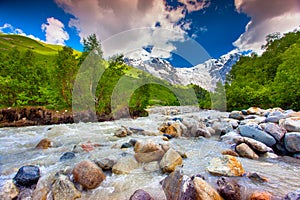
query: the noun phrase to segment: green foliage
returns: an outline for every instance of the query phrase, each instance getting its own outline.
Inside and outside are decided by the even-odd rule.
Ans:
[[[287,109],[287,108],[299,110],[300,108],[300,95],[299,88],[300,80],[299,76],[300,72],[300,31],[285,34],[282,39],[278,33],[273,34],[266,36],[267,43],[263,46],[266,50],[262,56],[243,57],[233,66],[231,71],[227,78],[226,88],[227,102],[227,106],[229,110],[247,108],[251,106],[256,106],[266,108],[277,106]]]

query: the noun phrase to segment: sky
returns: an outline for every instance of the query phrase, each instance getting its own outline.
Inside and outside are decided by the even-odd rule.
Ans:
[[[210,58],[218,58],[223,55],[234,52],[253,51],[261,54],[261,47],[265,42],[266,35],[276,32],[285,33],[300,27],[300,0],[294,0],[42,0],[0,0],[0,32],[24,35],[48,43],[66,45],[81,51],[83,38],[95,33],[102,44],[103,50],[106,57],[121,53],[129,57],[139,56],[143,49],[153,56],[168,60],[175,66],[192,66],[200,63]]]

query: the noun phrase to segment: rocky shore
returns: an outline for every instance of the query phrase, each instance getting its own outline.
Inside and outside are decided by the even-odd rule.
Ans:
[[[2,188],[0,199],[67,199],[89,199],[88,195],[107,187],[109,181],[121,177],[125,178],[137,172],[151,174],[159,179],[161,191],[154,192],[137,186],[129,196],[122,196],[122,186],[118,191],[118,184],[114,185],[112,192],[120,192],[119,199],[143,200],[160,199],[174,200],[179,199],[218,200],[224,199],[233,200],[296,200],[300,199],[300,190],[288,191],[283,195],[279,195],[276,190],[268,191],[261,188],[272,181],[272,177],[253,171],[248,171],[244,164],[249,160],[260,162],[275,162],[287,156],[298,166],[300,166],[300,112],[275,108],[266,110],[253,107],[246,110],[225,113],[221,116],[201,116],[196,113],[188,114],[179,109],[157,110],[163,115],[165,120],[160,123],[157,131],[146,130],[138,127],[120,126],[113,134],[110,145],[90,141],[74,144],[72,150],[64,152],[59,158],[60,163],[72,162],[67,168],[63,165],[50,175],[41,173],[44,166],[32,164],[25,165],[18,169],[11,180],[7,180]],[[192,170],[192,174],[184,172],[188,170],[184,167],[189,165],[197,151],[208,151],[199,147],[190,151],[182,151],[175,144],[181,141],[191,145],[202,138],[207,143],[214,141],[220,146],[224,145],[227,147],[212,157],[206,156],[209,160],[205,164],[203,171]],[[35,151],[47,151],[56,147],[55,142],[45,138],[35,145]],[[102,151],[108,148],[112,150],[107,156],[100,156]],[[80,160],[75,159],[83,155],[88,155],[88,159]],[[111,152],[117,152],[118,156],[112,156]],[[115,199],[110,196],[106,199]],[[198,165],[194,161],[193,166]],[[117,141],[128,141],[121,143]]]

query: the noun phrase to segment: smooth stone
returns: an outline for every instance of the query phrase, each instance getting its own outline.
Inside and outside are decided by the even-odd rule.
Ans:
[[[83,161],[79,163],[75,165],[75,166],[72,173],[74,178],[74,181],[82,185],[83,187],[84,188],[89,189],[93,189],[97,187],[104,181],[106,177],[102,170],[94,163],[90,161]]]
[[[232,111],[229,115],[228,117],[233,119],[240,120],[244,120],[244,116],[239,113],[241,112],[237,111],[237,112]]]
[[[224,155],[221,157],[214,158],[209,162],[209,166],[207,167],[207,171],[214,175],[225,176],[242,176],[244,173],[245,172],[241,163],[236,157],[228,155]]]
[[[274,153],[268,152],[265,153],[260,156],[264,158],[277,159],[278,157],[278,155]]]
[[[236,150],[241,157],[245,157],[251,159],[258,159],[259,157],[247,144],[243,143],[240,144],[236,146]]]
[[[129,130],[133,132],[131,133],[137,134],[141,134],[144,130],[145,132],[145,130],[141,128],[137,128],[129,127]]]
[[[153,152],[139,153],[135,153],[135,155],[134,156],[137,161],[141,163],[146,163],[154,161],[158,161],[161,160],[165,153],[166,152],[162,149],[158,149],[160,150],[151,151]]]
[[[64,175],[59,175],[59,176],[56,180],[52,186],[52,192],[54,200],[74,200],[81,197],[81,193],[75,188],[74,184],[70,181],[68,177]]]
[[[138,162],[132,157],[124,157],[120,159],[119,159],[116,164],[112,167],[112,172],[115,174],[128,174],[133,170],[138,168],[139,166]]]
[[[129,148],[132,147],[132,144],[128,143],[123,143],[121,147],[121,149],[125,148]]]
[[[248,115],[247,110],[241,110],[241,113],[244,115]]]
[[[282,123],[282,127],[286,129],[289,132],[300,132],[300,117],[291,117],[293,118],[288,118],[283,121]]]
[[[300,152],[300,132],[288,132],[290,133],[286,133],[284,139],[284,143],[285,147],[288,151],[292,153],[296,153]]]
[[[249,200],[271,200],[272,196],[270,193],[266,192],[257,191],[257,192],[252,193],[250,196]]]
[[[238,140],[235,141],[239,144],[240,143],[245,143],[254,150],[260,153],[272,152],[273,151],[272,148],[269,147],[263,143],[251,138],[245,137],[243,137]]]
[[[134,147],[137,142],[138,141],[134,139],[130,139],[129,143]]]
[[[68,160],[75,158],[75,154],[72,152],[66,152],[60,157],[59,161],[63,161]]]
[[[36,146],[36,148],[41,149],[48,149],[48,148],[53,146],[53,145],[52,141],[46,138],[44,139],[42,139]]]
[[[280,120],[286,118],[287,116],[283,114],[279,114],[281,115],[269,116],[265,119],[265,122],[278,123],[279,123]]]
[[[40,178],[36,186],[36,187],[33,192],[32,196],[32,200],[48,200],[47,197],[50,192],[51,194],[51,190],[52,184],[55,180],[55,175],[51,173],[46,175],[45,175]]]
[[[14,184],[12,180],[8,180],[8,182],[7,180],[2,188],[0,195],[0,199],[5,200],[11,200],[18,196],[20,191],[19,191],[18,187]]]
[[[183,118],[177,117],[171,119],[174,121],[178,121],[182,122],[183,120]]]
[[[272,136],[278,141],[279,141],[283,138],[287,131],[283,128],[274,123],[268,123],[264,125],[264,131],[268,133]]]
[[[115,163],[115,161],[111,159],[107,158],[103,158],[105,159],[101,159],[94,162],[103,170],[111,170],[113,166]]]
[[[261,142],[265,144],[270,147],[277,143],[276,142],[276,141],[272,136],[265,132],[257,129],[251,126],[247,125],[241,125],[243,126],[239,126],[239,130],[241,135],[245,137],[249,137],[256,140]]]
[[[159,162],[155,161],[147,163],[146,162],[143,166],[143,169],[146,171],[151,172],[158,171],[160,169]]]
[[[263,110],[261,108],[255,107],[251,107],[247,109],[247,113],[248,115],[252,114],[259,115],[263,113]]]
[[[242,195],[241,194],[241,188],[239,184],[238,184],[236,179],[229,178],[225,177],[222,177],[217,180],[217,186],[218,184],[217,190],[222,197],[227,200],[241,200]]]
[[[172,139],[173,137],[173,136],[165,133],[164,135],[163,133],[163,136],[169,138],[167,139]]]
[[[150,194],[145,191],[141,189],[137,190],[136,190],[132,196],[130,196],[129,200],[154,200],[151,196]]]
[[[265,177],[256,173],[247,173],[246,176],[253,181],[261,183],[268,182],[268,178]]]
[[[239,157],[239,154],[234,151],[230,149],[226,150],[225,150],[220,153],[223,155],[229,155],[237,157]]]
[[[165,133],[172,136],[173,137],[180,137],[182,134],[182,130],[180,124],[177,122],[176,122],[172,124],[167,128]]]
[[[229,132],[233,131],[233,128],[231,123],[230,122],[222,121],[217,121],[213,122],[213,123],[211,127],[215,130],[215,135],[223,135]]]
[[[117,130],[116,131],[114,134],[115,136],[120,137],[125,137],[129,135],[132,135],[132,131],[127,128],[123,126]]]
[[[163,172],[169,172],[167,173],[173,172],[176,168],[178,166],[182,164],[182,157],[176,151],[171,148],[164,154],[160,162],[160,168],[161,168]]]
[[[288,117],[300,117],[300,110],[299,112],[295,112],[291,111],[292,112],[288,113]]]
[[[194,185],[196,192],[196,198],[194,199],[201,200],[223,200],[223,199],[215,189],[205,181],[202,178],[196,177],[193,180]]]
[[[16,184],[17,185],[27,187],[29,187],[37,183],[40,177],[40,169],[36,166],[31,165],[27,165],[20,168],[17,173],[13,179]]]
[[[299,200],[300,198],[300,187],[299,189],[293,192],[289,192],[283,199],[284,200]]]
[[[134,145],[134,149],[135,153],[146,153],[155,151],[160,150],[161,150],[161,146],[160,145],[155,143],[154,141],[150,140],[141,142],[140,141],[136,142],[135,147]]]

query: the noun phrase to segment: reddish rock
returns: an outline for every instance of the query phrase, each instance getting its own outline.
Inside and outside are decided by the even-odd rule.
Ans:
[[[239,144],[237,147],[236,145],[236,150],[239,154],[241,157],[245,157],[251,159],[258,159],[259,157],[247,144],[243,143]]]
[[[99,186],[104,179],[105,181],[106,176],[105,175],[99,167],[94,163],[90,161],[83,161],[79,163],[74,167],[73,172],[74,180],[82,185],[84,188],[89,189],[93,189]]]
[[[236,179],[222,177],[218,179],[217,183],[218,187],[217,189],[221,196],[227,200],[240,200],[242,199],[241,194],[241,188],[239,184],[237,183]]]
[[[271,200],[272,195],[270,193],[266,192],[255,191],[257,192],[252,193],[249,199],[250,200]]]
[[[36,148],[41,149],[48,149],[48,148],[53,146],[52,140],[51,142],[49,139],[45,138],[46,139],[42,139],[36,146]]]
[[[193,181],[196,192],[196,200],[223,200],[223,199],[215,189],[205,181],[201,178],[197,177],[195,177]]]

